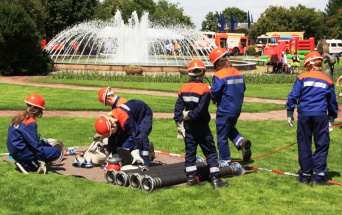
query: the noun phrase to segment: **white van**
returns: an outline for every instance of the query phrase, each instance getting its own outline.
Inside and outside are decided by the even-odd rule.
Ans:
[[[326,40],[327,44],[328,42],[329,48],[329,54],[339,54],[339,56],[342,56],[342,40],[336,39],[338,40],[333,39],[331,40]]]

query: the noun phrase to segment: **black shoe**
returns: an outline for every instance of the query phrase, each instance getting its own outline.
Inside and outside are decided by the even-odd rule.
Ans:
[[[28,172],[19,162],[15,162],[15,164],[22,173],[27,174],[28,174]]]
[[[300,183],[306,184],[310,184],[310,181],[308,180],[304,180],[299,177],[297,177],[297,181]]]
[[[203,182],[201,182],[198,176],[189,175],[187,178],[187,186],[192,186],[196,185],[203,186],[205,185],[205,182],[201,181]]]
[[[251,147],[251,141],[246,139],[243,139],[241,145],[240,143],[240,148],[242,151],[242,153],[243,161],[247,161],[250,160],[251,156],[252,153],[250,149]]]
[[[322,186],[330,186],[332,185],[325,180],[321,181],[317,181],[313,180],[311,183],[311,186],[319,185]]]
[[[226,187],[230,184],[226,181],[224,181],[220,178],[218,178],[214,176],[212,176],[211,179],[211,183],[214,189],[217,189],[222,187]]]
[[[152,161],[155,159],[154,144],[151,142],[149,142],[149,160]]]

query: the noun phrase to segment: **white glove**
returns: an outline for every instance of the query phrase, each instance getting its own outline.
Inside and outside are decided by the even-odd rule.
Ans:
[[[288,123],[292,128],[293,126],[293,122],[294,118],[293,115],[294,111],[287,110],[287,119]]]
[[[131,154],[133,158],[132,164],[137,163],[135,162],[140,163],[144,164],[144,162],[142,158],[140,156],[139,149],[136,149],[132,151]]]
[[[291,117],[288,117],[287,119],[288,123],[292,128],[293,126],[293,122]]]
[[[330,119],[329,122],[329,131],[330,133],[333,129],[334,128],[330,127],[334,125],[334,119]]]
[[[183,139],[185,136],[184,122],[183,121],[179,123],[179,122],[176,123],[177,127],[178,134],[177,139]]]
[[[42,173],[46,174],[47,172],[46,163],[43,161],[38,161],[39,165],[39,167],[37,171],[37,173]]]
[[[191,119],[189,116],[189,111],[183,111],[183,120],[185,121]]]

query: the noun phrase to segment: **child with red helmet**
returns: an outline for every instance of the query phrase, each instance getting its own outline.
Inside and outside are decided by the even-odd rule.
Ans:
[[[97,133],[103,136],[109,137],[117,134],[117,138],[123,138],[124,141],[126,137],[127,138],[132,138],[133,146],[130,150],[133,157],[133,163],[137,162],[142,163],[141,168],[142,170],[146,170],[150,163],[150,147],[149,140],[148,136],[152,130],[152,123],[153,113],[150,107],[145,103],[139,100],[132,99],[128,101],[124,104],[118,106],[111,111],[108,117],[106,116],[102,116],[95,121],[95,128]],[[109,141],[108,143],[111,147],[110,152],[115,155],[119,141]]]
[[[40,140],[37,130],[37,125],[36,118],[43,116],[43,109],[45,109],[45,99],[41,95],[37,94],[30,94],[25,101],[27,105],[26,110],[12,118],[12,122],[8,130],[8,136],[6,144],[10,154],[16,161],[15,163],[22,172],[26,174],[30,171],[35,171],[46,174],[47,172],[46,163],[51,162],[57,159],[61,156],[61,152],[56,148],[52,147],[45,139]]]
[[[210,60],[213,64],[215,71],[213,78],[211,90],[211,99],[217,104],[216,119],[217,140],[221,165],[231,164],[231,156],[228,142],[228,138],[232,141],[235,147],[242,152],[243,161],[249,160],[251,156],[251,141],[243,137],[236,128],[237,121],[240,115],[244,98],[244,93],[246,88],[244,78],[241,72],[234,68],[231,63],[227,60],[226,55],[227,53],[225,49],[219,48],[215,48],[209,55]]]
[[[288,95],[288,100],[285,106],[287,110],[288,123],[292,126],[294,108],[297,106],[298,118],[297,132],[298,150],[298,156],[300,168],[298,181],[302,183],[314,185],[329,185],[326,178],[327,169],[327,158],[330,140],[329,129],[329,121],[332,122],[338,116],[338,105],[336,99],[334,84],[332,80],[322,72],[322,66],[323,58],[318,52],[314,51],[309,53],[305,58],[304,65],[306,72],[297,76],[297,77],[291,92]],[[315,147],[316,151],[312,154],[312,139],[314,140]]]
[[[209,127],[210,115],[208,111],[208,107],[210,103],[210,90],[208,86],[204,84],[202,80],[204,78],[206,69],[204,63],[198,59],[191,61],[188,67],[188,74],[190,78],[189,82],[181,87],[178,93],[178,98],[175,105],[174,112],[174,119],[177,125],[177,129],[184,120],[186,153],[185,158],[185,169],[187,177],[187,186],[198,185],[202,185],[205,183],[200,181],[196,176],[197,172],[196,161],[196,154],[197,146],[200,146],[206,158],[206,160],[210,168],[210,177],[212,185],[214,189],[228,186],[228,182],[223,181],[219,177],[219,164],[217,158],[217,152],[211,131]]]

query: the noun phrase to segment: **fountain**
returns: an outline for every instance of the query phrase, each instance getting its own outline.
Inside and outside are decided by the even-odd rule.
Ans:
[[[133,12],[128,24],[124,24],[121,16],[121,12],[117,11],[114,17],[107,21],[92,21],[84,22],[68,28],[60,33],[48,43],[45,49],[49,54],[59,68],[65,68],[74,65],[83,65],[90,69],[101,66],[103,71],[106,65],[108,70],[122,69],[125,65],[137,65],[145,67],[153,71],[152,67],[175,67],[179,68],[187,65],[193,59],[198,58],[202,60],[208,68],[212,66],[207,56],[216,46],[201,33],[192,29],[187,26],[162,26],[149,22],[148,13],[144,13],[139,21],[137,13]],[[248,69],[253,69],[253,63],[231,61],[236,68],[240,65]],[[173,43],[178,43],[182,49],[178,53],[168,51],[167,47],[173,47]],[[198,40],[207,44],[204,48],[198,46]],[[168,71],[164,69],[160,71]]]

